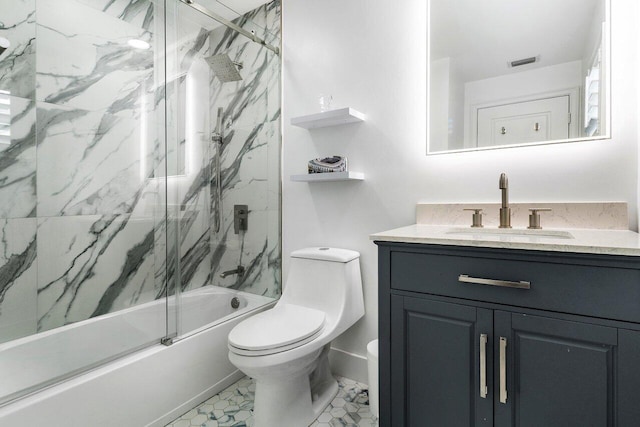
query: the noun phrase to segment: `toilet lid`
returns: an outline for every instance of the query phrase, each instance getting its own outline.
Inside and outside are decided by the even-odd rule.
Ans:
[[[325,313],[321,311],[292,304],[278,304],[275,308],[262,312],[243,321],[233,328],[228,337],[229,344],[236,348],[251,351],[256,351],[279,348],[303,341],[319,332],[324,325]]]

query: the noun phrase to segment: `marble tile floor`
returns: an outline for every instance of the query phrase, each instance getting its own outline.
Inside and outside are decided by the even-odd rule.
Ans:
[[[245,377],[229,387],[167,425],[166,427],[189,427],[193,426],[210,427],[253,427],[253,419],[252,415],[255,383],[251,378]],[[331,403],[310,427],[378,427],[378,420],[370,413],[367,386],[343,377],[337,377],[340,387],[338,393]]]

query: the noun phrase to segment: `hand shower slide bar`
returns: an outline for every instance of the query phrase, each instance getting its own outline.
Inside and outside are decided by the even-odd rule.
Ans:
[[[216,159],[215,163],[216,173],[216,221],[214,225],[214,229],[217,234],[220,230],[222,221],[222,187],[221,160],[223,137],[223,128],[222,124],[223,112],[223,108],[219,107],[217,111],[217,124],[212,136],[212,140],[215,145],[216,153]]]
[[[183,3],[191,7],[205,15],[210,17],[229,28],[241,34],[255,42],[264,46],[278,55],[280,54],[280,49],[265,42],[267,41],[260,38],[230,21],[202,6],[194,2],[194,0],[179,0]]]

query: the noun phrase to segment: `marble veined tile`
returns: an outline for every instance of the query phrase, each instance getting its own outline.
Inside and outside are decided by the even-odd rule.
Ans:
[[[235,128],[228,137],[222,156],[223,200],[225,215],[231,215],[228,209],[235,204],[248,204],[252,211],[262,211],[271,208],[279,208],[279,139],[278,124],[271,122],[258,124],[253,128]],[[215,211],[215,200],[212,199],[212,211]]]
[[[272,55],[266,53],[264,48],[254,42],[248,42],[225,50],[216,50],[213,54],[226,53],[233,61],[243,63],[243,68],[239,71],[244,80],[222,83],[216,78],[213,83],[211,113],[216,116],[218,107],[223,107],[225,125],[231,124],[237,126],[250,126],[269,121],[268,107],[268,96],[267,91],[269,87],[267,83],[269,74],[268,69],[269,59]]]
[[[196,176],[206,160],[202,152],[208,150],[212,130],[210,109],[211,87],[210,82],[213,77],[211,69],[205,59],[209,56],[208,32],[202,28],[178,25],[175,31],[180,34],[171,45],[170,52],[167,57],[168,81],[166,94],[167,102],[167,133],[169,137],[167,141],[167,167],[168,175],[185,175]]]
[[[36,0],[4,0],[0,3],[2,12],[0,19],[0,36],[10,41],[10,46],[0,57],[0,90],[8,92],[13,96],[29,99],[33,99],[35,91],[35,70],[36,8]]]
[[[281,0],[275,0],[270,2],[265,5],[266,11],[266,19],[267,40],[274,44],[277,42],[279,46],[279,40],[272,39],[272,37],[279,39],[281,35]]]
[[[77,2],[99,10],[111,16],[116,17],[137,27],[148,30],[152,29],[154,18],[154,5],[153,1],[137,0],[76,0]]]
[[[38,0],[37,30],[38,34],[38,52],[36,64],[37,99],[49,103],[68,106],[91,111],[107,111],[112,114],[139,108],[141,92],[150,91],[154,83],[154,53],[162,47],[154,45],[153,33],[72,0]],[[132,48],[128,43],[132,39],[139,39],[149,42],[152,47],[146,50]]]
[[[268,43],[278,48],[280,44],[279,40],[281,27],[280,17],[281,19],[281,5],[279,0],[274,0],[256,8],[233,20],[233,22],[245,29],[254,33]],[[227,45],[230,46],[237,42],[236,34],[224,34],[227,41]]]
[[[267,64],[263,79],[266,80],[267,90],[267,117],[269,121],[275,122],[279,122],[281,117],[281,93],[280,89],[281,85],[280,80],[281,80],[280,69],[280,58],[276,55],[269,55],[267,58]]]
[[[272,196],[270,191],[274,190],[279,193],[279,122],[270,121],[268,103],[270,88],[279,88],[269,84],[270,59],[273,54],[256,44],[244,42],[234,44],[225,51],[232,59],[243,63],[242,81],[221,84],[216,78],[213,82],[212,114],[217,112],[218,107],[223,107],[225,131],[222,158],[222,180],[223,190],[222,211],[223,223],[220,232],[214,235],[212,284],[237,289],[262,295],[276,296],[280,293],[281,274],[279,266],[281,257],[280,250],[279,231],[279,196]],[[249,208],[248,231],[235,235],[233,228],[233,208],[234,204],[246,204]],[[235,268],[242,264],[247,272],[241,277],[234,275],[222,279],[218,273]],[[212,197],[211,213],[214,221],[218,207],[216,199]],[[215,176],[213,173],[211,194],[215,195]],[[275,211],[269,211],[270,204],[274,206]],[[269,181],[275,177],[275,184]],[[278,218],[274,222],[274,212]]]
[[[253,182],[262,182],[266,183],[268,175],[268,149],[269,140],[272,136],[270,126],[265,123],[261,123],[248,128],[235,127],[229,134],[222,153],[223,183],[224,189],[241,188]]]
[[[15,97],[8,97],[3,100],[8,103],[0,105],[0,119],[9,126],[1,129],[6,135],[0,136],[0,218],[21,218],[35,216],[36,206],[36,110],[34,101],[27,99]]]
[[[243,15],[232,20],[237,25],[263,39],[278,48],[281,23],[280,22],[281,12],[280,1],[276,0],[265,4],[248,12]],[[248,39],[244,36],[223,26],[221,26],[212,31],[212,47],[216,50],[225,50],[247,42]]]
[[[203,188],[197,193],[197,197],[192,197],[183,204],[184,209],[178,214],[179,220],[177,224],[178,239],[180,247],[181,290],[188,290],[209,284],[211,269],[211,235],[212,231],[208,204],[210,195],[207,188]]]
[[[38,219],[38,330],[42,331],[111,312],[157,299],[157,291],[154,284],[154,226],[152,218],[133,218],[127,215],[58,217]]]
[[[153,267],[154,269],[154,286],[156,290],[156,295],[161,296],[172,295],[175,289],[176,261],[177,252],[175,242],[176,230],[177,226],[175,221],[168,223],[165,216],[158,215],[154,219]]]
[[[36,218],[27,218],[25,219],[0,219],[0,343],[35,333],[36,329],[37,285],[36,250]]]
[[[269,295],[275,297],[279,296],[282,291],[282,269],[281,220],[280,210],[267,210],[267,245],[266,249],[267,263],[267,269],[265,276],[271,277],[271,283],[269,286]]]
[[[236,249],[229,248],[221,260],[219,267],[222,271],[235,268],[234,262],[244,266],[247,272],[241,277],[215,278],[220,286],[236,289],[260,295],[273,297],[279,292],[279,288],[273,279],[273,275],[269,274],[268,231],[268,214],[262,210],[249,213],[250,228],[247,232],[237,235],[233,234],[233,229],[228,232],[227,241],[234,239],[239,240],[235,245],[240,247]]]
[[[38,133],[37,159],[38,169],[37,178],[38,192],[37,196],[38,216],[113,214],[131,213],[142,195],[144,179],[141,175],[141,159],[149,159],[150,153],[141,153],[144,126],[139,115],[133,114],[127,117],[62,107],[44,103],[38,103],[37,115]]]
[[[268,140],[267,145],[267,157],[266,161],[267,167],[268,197],[267,204],[269,210],[279,211],[281,203],[281,184],[280,180],[281,174],[281,142],[280,121],[265,123],[263,131],[266,135]]]

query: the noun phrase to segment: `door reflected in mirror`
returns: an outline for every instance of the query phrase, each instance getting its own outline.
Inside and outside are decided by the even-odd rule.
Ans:
[[[601,139],[610,138],[610,49],[609,0],[429,0],[428,99],[428,154],[448,152]]]

